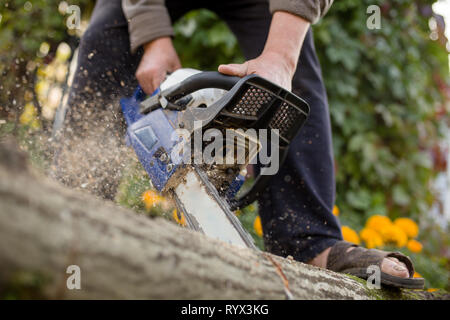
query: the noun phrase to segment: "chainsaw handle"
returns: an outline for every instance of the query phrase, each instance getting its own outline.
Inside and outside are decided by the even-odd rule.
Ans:
[[[162,91],[156,91],[152,94],[153,98],[145,100],[141,105],[140,113],[147,113],[151,111],[159,105],[160,96],[162,96],[170,102],[175,101],[198,90],[209,88],[215,88],[229,91],[242,79],[239,77],[225,75],[215,71],[208,71],[195,74],[187,78],[178,84]]]
[[[179,94],[186,95],[201,89],[208,88],[214,88],[226,90],[230,90],[241,78],[235,76],[231,76],[225,75],[216,71],[208,71],[195,74],[189,77],[183,81],[170,92],[169,98]]]

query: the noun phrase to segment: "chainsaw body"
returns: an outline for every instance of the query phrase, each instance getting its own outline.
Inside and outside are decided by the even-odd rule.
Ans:
[[[271,178],[264,175],[264,166],[260,166],[260,173],[251,189],[239,197],[236,196],[244,182],[247,165],[256,158],[261,150],[261,146],[250,130],[271,129],[275,134],[275,138],[271,136],[267,149],[279,151],[282,162],[287,153],[289,143],[299,131],[306,119],[310,109],[303,100],[284,89],[256,75],[251,75],[241,78],[227,76],[214,72],[201,72],[191,69],[180,69],[173,73],[162,83],[161,87],[148,98],[139,87],[132,97],[121,100],[121,105],[127,124],[127,141],[132,147],[149,176],[154,187],[161,192],[169,193],[175,200],[179,212],[183,213],[189,227],[221,240],[241,246],[254,247],[252,239],[242,227],[232,210],[245,206],[253,202]],[[235,135],[231,137],[232,157],[241,150],[245,161],[228,163],[196,163],[195,158],[196,154],[205,150],[206,144],[202,143],[200,150],[193,150],[192,138],[200,137],[209,129],[215,129],[225,134],[231,132]],[[230,156],[230,150],[225,147],[219,151],[221,156]],[[183,152],[179,152],[181,145]]]

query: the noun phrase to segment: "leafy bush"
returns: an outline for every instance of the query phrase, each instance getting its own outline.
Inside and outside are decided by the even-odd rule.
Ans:
[[[435,173],[428,149],[437,143],[439,135],[437,114],[445,103],[443,93],[439,91],[436,79],[448,81],[448,59],[446,51],[436,42],[429,39],[428,17],[421,13],[422,3],[431,5],[432,1],[412,2],[400,0],[387,2],[383,1],[344,1],[336,2],[330,13],[315,30],[317,49],[323,68],[330,104],[337,171],[338,205],[345,212],[359,212],[364,221],[372,213],[388,214],[392,217],[406,215],[416,218],[427,211],[433,199],[428,185]],[[382,7],[382,27],[378,30],[367,30],[365,7],[376,2]]]

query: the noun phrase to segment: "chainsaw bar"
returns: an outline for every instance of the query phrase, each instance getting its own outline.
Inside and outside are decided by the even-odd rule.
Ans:
[[[185,180],[172,190],[172,195],[175,200],[178,210],[183,213],[186,220],[186,224],[188,228],[204,233],[206,235],[237,246],[257,249],[252,238],[242,226],[239,220],[231,210],[227,201],[220,196],[217,190],[209,180],[205,172],[198,167],[193,167],[185,176]]]

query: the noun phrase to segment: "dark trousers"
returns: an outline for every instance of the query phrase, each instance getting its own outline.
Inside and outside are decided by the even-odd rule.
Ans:
[[[142,52],[132,55],[130,51],[127,23],[121,8],[120,0],[98,0],[89,26],[81,41],[78,60],[78,67],[69,97],[69,110],[67,114],[60,153],[56,157],[56,176],[71,187],[81,187],[105,198],[113,198],[120,178],[121,169],[126,165],[127,151],[123,144],[124,124],[118,101],[121,96],[130,96],[137,83],[134,77]],[[259,212],[261,217],[266,248],[270,252],[283,256],[291,255],[298,261],[307,261],[342,238],[338,221],[332,214],[335,192],[330,120],[326,93],[323,83],[320,66],[316,55],[311,31],[309,31],[304,42],[293,82],[293,92],[305,99],[311,107],[310,117],[300,133],[291,144],[288,157],[278,174],[273,177],[269,187],[259,201]],[[173,22],[191,9],[206,8],[217,13],[228,25],[237,38],[246,59],[256,58],[263,50],[271,20],[268,4],[265,0],[192,1],[167,0],[166,5]]]

